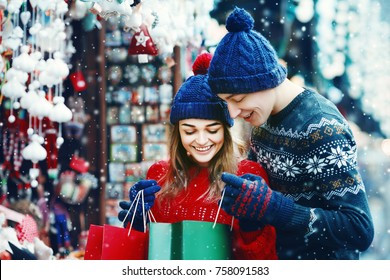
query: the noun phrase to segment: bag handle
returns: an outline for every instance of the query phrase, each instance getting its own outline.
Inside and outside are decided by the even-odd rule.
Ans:
[[[142,190],[140,190],[135,197],[135,198],[131,205],[130,206],[128,211],[122,222],[122,227],[124,227],[124,223],[134,206],[134,209],[137,209],[138,204],[140,199],[141,199],[142,207],[142,213],[144,228],[144,232],[146,232],[146,218],[144,202],[144,191]],[[133,226],[133,225],[135,217],[135,212],[134,210],[130,224],[129,231],[128,230],[128,235],[129,237]],[[135,207],[134,205],[135,203]]]
[[[225,193],[225,189],[224,189],[221,196],[220,203],[219,202],[217,213],[215,218],[214,223],[212,228],[215,228],[219,214],[221,207],[222,203]],[[230,231],[232,231],[233,227],[234,220],[234,216],[232,216],[232,219],[230,227]]]
[[[151,210],[150,209],[147,213],[150,221],[157,222]]]

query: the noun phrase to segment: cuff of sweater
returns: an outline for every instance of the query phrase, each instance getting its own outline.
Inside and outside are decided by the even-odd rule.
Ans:
[[[310,223],[311,216],[310,209],[312,208],[302,206],[298,204],[294,203],[293,210],[293,212],[290,219],[285,224],[282,229],[286,230],[293,231],[299,230],[306,231],[309,223]]]
[[[267,210],[265,214],[265,218],[269,224],[274,225],[277,229],[282,228],[291,221],[294,215],[294,201],[284,196],[280,193],[274,191],[270,202]]]
[[[243,243],[248,244],[249,244],[256,240],[257,237],[261,234],[261,230],[249,231],[242,231],[241,229],[240,234],[242,238]]]
[[[264,260],[274,260],[278,259],[276,252],[276,236],[275,229],[270,226],[266,226],[259,230],[251,232],[239,232],[239,237],[235,237],[235,242],[233,242],[233,251],[236,259]],[[253,239],[250,242],[249,239]]]

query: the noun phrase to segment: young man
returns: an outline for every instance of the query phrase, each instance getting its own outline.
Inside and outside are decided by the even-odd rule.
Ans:
[[[356,143],[347,122],[333,104],[319,94],[296,85],[287,79],[287,69],[279,63],[275,51],[268,41],[260,34],[252,30],[254,21],[248,12],[236,7],[225,22],[228,32],[217,46],[209,70],[209,83],[212,91],[227,102],[231,118],[241,117],[253,126],[249,159],[259,162],[267,171],[269,178],[269,186],[261,177],[248,174],[240,177],[229,173],[223,173],[222,179],[225,183],[225,196],[221,207],[228,213],[238,218],[252,221],[254,230],[257,225],[269,224],[275,226],[277,233],[277,251],[279,259],[358,259],[360,252],[366,250],[372,242],[374,233],[372,220],[363,183],[356,163]]]

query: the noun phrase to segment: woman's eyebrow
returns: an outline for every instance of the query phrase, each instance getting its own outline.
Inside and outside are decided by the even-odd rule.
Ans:
[[[196,126],[194,125],[190,125],[192,124],[183,123],[185,124],[181,124],[181,126],[194,127]]]
[[[206,126],[209,127],[219,125],[221,125],[221,123],[219,122],[216,122],[212,123]]]
[[[221,123],[219,122],[213,122],[215,123],[208,124],[207,127],[215,126],[217,125],[221,125]],[[192,128],[197,126],[190,124],[184,123],[180,125],[183,126],[190,127]]]

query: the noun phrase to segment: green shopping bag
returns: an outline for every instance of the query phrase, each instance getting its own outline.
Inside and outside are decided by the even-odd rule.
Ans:
[[[224,260],[231,259],[231,234],[230,227],[227,225],[201,221],[182,221],[175,224],[150,222],[149,234],[148,259],[161,260]]]

